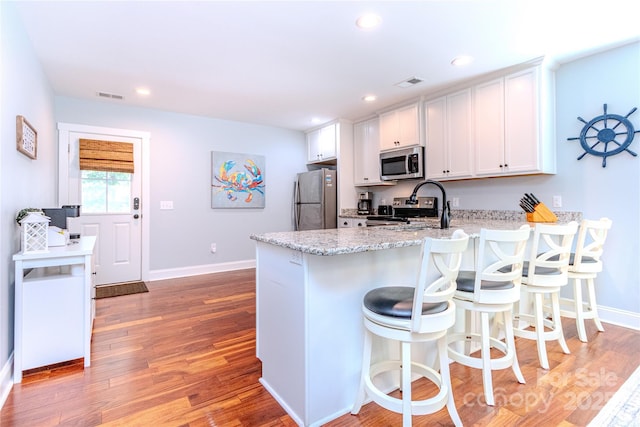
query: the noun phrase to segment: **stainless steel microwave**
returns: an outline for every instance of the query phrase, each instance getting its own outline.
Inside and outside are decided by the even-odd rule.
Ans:
[[[420,178],[424,178],[424,146],[413,147],[381,152],[380,155],[380,168],[382,180],[394,180]]]

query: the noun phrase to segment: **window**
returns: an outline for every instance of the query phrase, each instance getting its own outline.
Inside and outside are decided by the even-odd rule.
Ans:
[[[82,170],[81,181],[81,202],[83,214],[101,214],[108,213],[112,214],[131,213],[131,184],[132,174],[128,173],[86,170]]]

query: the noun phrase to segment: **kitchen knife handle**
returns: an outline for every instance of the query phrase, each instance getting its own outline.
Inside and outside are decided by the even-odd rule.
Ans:
[[[528,203],[529,203],[534,206],[538,205],[537,204],[533,197],[532,197],[530,193],[525,193],[525,195],[524,196]]]

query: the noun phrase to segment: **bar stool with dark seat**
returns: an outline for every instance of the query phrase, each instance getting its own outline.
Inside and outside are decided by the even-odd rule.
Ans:
[[[457,308],[464,310],[465,318],[464,331],[448,334],[448,354],[451,359],[463,365],[482,370],[483,385],[486,404],[493,406],[495,402],[492,383],[492,371],[511,367],[519,383],[526,383],[520,370],[517,358],[511,316],[514,302],[519,301],[522,269],[526,245],[530,235],[531,226],[523,225],[519,230],[497,230],[481,229],[478,245],[475,271],[460,271],[457,280],[457,290],[453,299]],[[491,317],[501,314],[503,318],[505,341],[500,340],[496,337],[491,336]],[[471,313],[480,313],[480,331],[472,329]],[[480,357],[475,356],[471,351],[472,342],[480,342]],[[491,346],[497,349],[504,354],[496,358],[491,358]],[[463,349],[458,348],[458,344],[465,344]]]
[[[367,396],[377,404],[391,411],[403,414],[403,427],[411,426],[413,415],[423,415],[437,412],[446,405],[455,426],[462,425],[453,400],[446,348],[446,332],[455,322],[455,306],[451,300],[456,288],[455,280],[461,263],[462,253],[468,246],[468,236],[461,230],[456,230],[450,239],[424,239],[421,251],[420,265],[416,272],[416,282],[411,286],[390,286],[373,289],[365,295],[362,307],[364,317],[365,335],[360,387],[352,411],[354,415],[358,413]],[[398,360],[384,360],[371,364],[374,335],[386,339],[400,342],[400,356]],[[440,372],[422,362],[412,361],[412,344],[436,341]],[[435,384],[440,389],[436,395],[419,401],[413,400],[411,386],[412,372],[426,378]],[[400,372],[400,382],[401,398],[392,397],[374,383],[376,377],[393,371]]]
[[[601,260],[603,248],[608,232],[612,225],[612,221],[606,217],[599,220],[582,220],[578,230],[575,252],[570,255],[568,275],[569,282],[573,284],[573,298],[560,298],[561,316],[575,318],[579,339],[583,342],[587,342],[587,336],[585,326],[585,319],[593,319],[598,331],[603,333],[604,329],[598,315],[595,288],[595,279],[604,266]],[[583,296],[583,279],[586,284],[586,302]]]
[[[568,272],[570,253],[578,226],[577,222],[573,221],[565,225],[548,224],[540,223],[536,224],[528,258],[524,265],[522,275],[522,290],[532,296],[533,311],[528,307],[522,307],[518,302],[514,321],[519,324],[514,330],[515,336],[536,341],[537,345],[539,361],[542,368],[549,369],[549,365],[546,347],[546,341],[557,340],[565,354],[570,353],[564,337],[561,320],[559,298],[560,289],[568,283]],[[547,296],[551,303],[551,314],[547,315],[544,305]],[[528,328],[532,323],[534,330]]]

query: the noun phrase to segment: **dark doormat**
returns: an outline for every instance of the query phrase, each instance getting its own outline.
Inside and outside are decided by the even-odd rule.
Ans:
[[[97,286],[96,289],[96,299],[106,298],[132,294],[149,292],[145,283],[141,281],[135,282],[123,283],[111,285]]]

